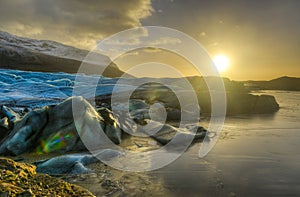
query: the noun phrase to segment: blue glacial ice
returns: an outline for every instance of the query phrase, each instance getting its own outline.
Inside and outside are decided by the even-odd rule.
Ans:
[[[0,105],[6,105],[32,108],[58,104],[62,100],[67,98],[73,95],[74,84],[76,84],[76,88],[80,90],[79,94],[85,98],[91,98],[94,96],[108,95],[112,93],[115,85],[118,80],[117,78],[110,78],[94,75],[74,74],[62,73],[60,72],[56,73],[38,72],[14,70],[4,69],[0,69]],[[127,91],[134,87],[130,85],[126,84],[117,90]],[[75,82],[76,78],[81,80]]]

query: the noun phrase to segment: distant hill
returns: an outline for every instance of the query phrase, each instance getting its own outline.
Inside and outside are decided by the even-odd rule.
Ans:
[[[15,69],[32,71],[53,72],[59,72],[76,73],[79,67],[89,51],[80,49],[62,44],[57,42],[46,40],[38,40],[16,36],[5,32],[0,32],[0,68]],[[111,62],[110,58],[104,55],[100,54],[92,54],[96,56],[97,62],[89,62],[89,65],[94,67],[97,66],[103,66],[109,65],[106,69],[103,75],[109,77],[118,77],[124,74],[117,66],[117,65]]]
[[[282,77],[268,81],[248,81],[244,82],[245,86],[246,86],[250,89],[271,90],[279,90],[296,91],[300,91],[300,78],[284,76],[285,77]]]

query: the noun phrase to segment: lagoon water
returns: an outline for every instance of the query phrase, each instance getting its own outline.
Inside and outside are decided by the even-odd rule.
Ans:
[[[173,163],[159,170],[149,173],[153,176],[162,177],[164,186],[170,191],[170,196],[300,196],[300,190],[300,96],[300,92],[276,91],[266,91],[262,92],[252,92],[255,94],[267,94],[274,95],[281,107],[277,113],[270,115],[259,115],[245,116],[227,117],[221,136],[218,142],[212,151],[204,158],[198,158],[198,152],[200,147],[199,143],[192,147],[181,157]],[[203,124],[207,124],[204,119]]]
[[[227,117],[221,136],[213,150],[204,158],[199,158],[198,154],[201,143],[196,144],[177,160],[173,163],[161,169],[140,175],[128,174],[127,179],[131,181],[128,187],[132,187],[133,193],[140,185],[142,194],[146,189],[148,194],[166,196],[300,196],[300,92],[276,91],[265,91],[263,92],[253,92],[253,94],[265,94],[274,95],[281,108],[276,114]],[[57,104],[60,100],[71,96],[73,83],[75,78],[73,74],[59,73],[54,74],[0,69],[0,82],[1,86],[0,95],[0,101],[10,103],[29,104],[24,98],[40,99],[33,103],[46,105],[51,104]],[[100,185],[87,179],[76,183],[82,185],[93,192],[103,194]],[[104,79],[105,83],[99,94],[105,94],[111,90],[116,80]],[[205,128],[208,123],[205,119],[201,123]],[[116,170],[115,174],[125,174]],[[32,91],[27,91],[29,86]],[[149,185],[150,181],[154,183]],[[103,175],[102,171],[99,176]]]

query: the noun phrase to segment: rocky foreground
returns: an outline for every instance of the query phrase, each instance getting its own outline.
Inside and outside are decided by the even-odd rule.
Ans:
[[[36,173],[36,167],[32,165],[24,163],[17,163],[10,159],[6,158],[0,158],[0,197],[13,196],[25,197],[38,196],[76,196],[80,197],[85,196],[94,196],[91,192],[79,186],[72,184],[66,182],[60,179],[49,176],[50,175]]]

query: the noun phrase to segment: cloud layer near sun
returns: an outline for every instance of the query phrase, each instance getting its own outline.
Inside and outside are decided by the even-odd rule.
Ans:
[[[124,1],[116,0],[90,0],[86,1],[74,0],[68,0],[64,1],[58,0],[13,0],[2,0],[0,3],[0,30],[22,36],[40,39],[48,39],[57,41],[83,48],[90,48],[95,44],[95,40],[98,40],[112,34],[128,28],[140,26],[140,20],[151,15],[152,11],[151,0],[128,0]]]

